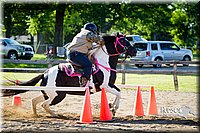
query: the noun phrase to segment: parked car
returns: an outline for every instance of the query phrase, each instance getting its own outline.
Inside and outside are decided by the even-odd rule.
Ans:
[[[12,39],[6,38],[0,38],[0,43],[1,55],[6,58],[11,59],[26,59],[30,60],[34,55],[34,52],[32,47],[28,45],[18,43],[18,42]]]
[[[126,38],[132,45],[136,42],[143,41],[147,41],[147,40],[143,38],[139,35],[126,35]]]
[[[191,61],[193,57],[192,52],[191,50],[187,49],[180,48],[178,45],[173,42],[169,41],[143,41],[139,42],[133,43],[136,48],[137,52],[136,56],[130,59],[130,60],[141,61],[169,61],[173,60],[182,61]],[[153,64],[153,67],[158,68],[162,66],[162,64]],[[136,66],[141,68],[144,65],[142,64],[135,64]],[[183,64],[184,66],[188,66],[188,64]]]

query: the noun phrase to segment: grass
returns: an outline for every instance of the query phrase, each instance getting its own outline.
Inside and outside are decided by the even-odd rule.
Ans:
[[[125,84],[142,85],[151,85],[155,86],[155,89],[158,90],[175,91],[173,77],[172,75],[154,74],[126,74],[126,80]],[[178,79],[179,89],[180,92],[199,92],[198,80],[198,76],[179,75],[178,75]],[[117,84],[121,84],[122,78],[122,74],[118,74],[117,80]],[[146,88],[147,90],[150,88]]]
[[[48,57],[44,54],[34,54],[34,57],[30,60],[46,60],[47,58]]]
[[[170,91],[175,91],[173,83],[173,76],[171,75],[150,74],[126,74],[126,84],[141,85],[151,85],[155,86],[155,90]],[[199,92],[198,80],[198,76],[190,76],[186,75],[188,76],[178,76],[179,88],[179,92]],[[17,73],[5,72],[1,72],[1,75],[13,79],[25,80],[29,80],[35,76],[39,74],[40,73]],[[117,74],[117,77],[116,84],[121,84],[122,78],[122,74]],[[149,88],[144,88],[144,90],[149,90]],[[134,88],[130,88],[128,89],[132,89]]]
[[[18,64],[10,63],[8,64],[2,64],[2,67],[5,68],[48,68],[48,64]]]
[[[21,64],[7,63],[5,64],[4,62],[2,65],[3,68],[48,68],[48,64]],[[47,60],[47,56],[44,54],[34,54],[34,57],[30,60]],[[55,59],[58,60],[65,60],[65,58],[56,57]]]

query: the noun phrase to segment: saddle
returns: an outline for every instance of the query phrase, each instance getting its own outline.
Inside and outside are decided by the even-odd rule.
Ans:
[[[81,76],[81,74],[83,70],[83,66],[80,65],[76,63],[69,59],[68,60],[67,58],[66,63],[60,63],[58,66],[58,67],[60,71],[64,71],[67,75],[68,76],[74,77],[75,76]],[[95,64],[96,60],[94,56],[90,56],[90,58],[89,58],[93,65],[93,66],[97,67],[96,66]],[[97,70],[93,67],[92,66],[93,70],[91,71],[95,71]]]

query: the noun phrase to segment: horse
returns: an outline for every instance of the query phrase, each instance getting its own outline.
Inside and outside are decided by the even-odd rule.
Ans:
[[[114,116],[119,106],[121,95],[120,90],[115,84],[116,78],[117,78],[116,74],[116,70],[118,59],[120,54],[125,54],[125,60],[128,56],[132,56],[136,55],[136,50],[124,36],[117,33],[117,35],[106,35],[102,36],[105,45],[98,45],[92,50],[91,55],[93,55],[93,68],[91,78],[89,82],[90,94],[93,94],[100,91],[103,88],[108,92],[116,96],[115,100],[109,104],[111,110]],[[28,81],[18,81],[16,85],[27,86],[34,86],[41,80],[40,86],[52,87],[80,87],[79,79],[81,75],[77,71],[82,69],[81,68],[72,62],[68,61],[68,63],[62,63],[49,68],[43,73],[35,77]],[[59,117],[54,111],[50,109],[50,106],[55,105],[61,102],[66,96],[66,94],[77,95],[84,95],[86,91],[60,91],[45,89],[47,90],[41,90],[41,95],[38,96],[32,99],[32,106],[33,114],[37,116],[36,105],[42,102],[41,106],[53,117]],[[14,95],[28,91],[29,90],[9,90],[9,94],[6,96]],[[12,83],[16,82],[10,80]]]

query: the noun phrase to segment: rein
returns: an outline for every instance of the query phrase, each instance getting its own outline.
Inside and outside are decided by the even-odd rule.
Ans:
[[[104,66],[101,64],[99,64],[97,58],[95,61],[95,65],[96,64],[98,69],[92,74],[96,74],[98,72],[99,68],[98,66],[100,66],[107,70],[108,72],[111,71],[117,72],[118,71],[109,67]]]

